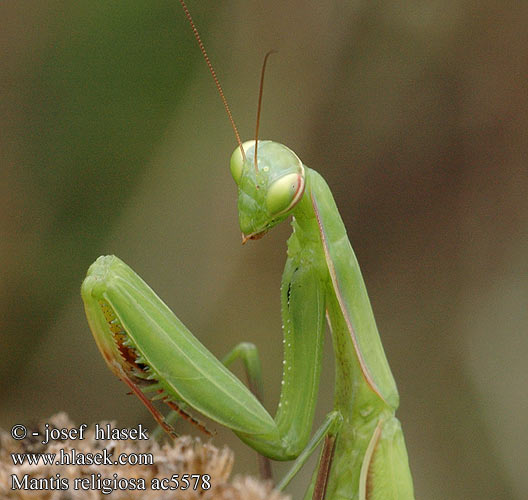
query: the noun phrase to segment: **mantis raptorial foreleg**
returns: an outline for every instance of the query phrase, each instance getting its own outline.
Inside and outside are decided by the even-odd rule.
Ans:
[[[275,421],[269,415],[259,402],[244,385],[200,344],[172,313],[134,272],[114,256],[98,259],[90,269],[83,286],[83,294],[88,318],[98,344],[111,369],[130,386],[145,401],[150,394],[161,395],[177,402],[183,401],[191,407],[216,421],[233,429],[245,442],[249,443],[258,451],[272,458],[285,460],[293,458],[301,452],[309,438],[318,385],[323,324],[322,310],[310,306],[313,302],[311,296],[318,288],[309,285],[298,288],[291,283],[302,283],[301,273],[288,285],[291,314],[287,314],[290,347],[296,346],[302,355],[294,354],[286,367],[282,402]],[[302,382],[308,382],[309,391],[297,391]],[[307,299],[306,303],[293,299],[299,292]],[[308,329],[304,328],[303,322],[311,323]]]
[[[116,257],[100,257],[90,268],[82,287],[82,295],[88,320],[98,346],[111,370],[124,381],[145,404],[166,431],[172,430],[151,403],[152,398],[160,398],[172,408],[183,403],[220,424],[231,428],[244,442],[263,455],[276,460],[297,460],[279,487],[285,486],[321,441],[325,441],[318,469],[305,497],[318,500],[413,500],[413,486],[401,427],[395,415],[399,400],[395,382],[384,353],[361,272],[330,190],[321,175],[304,165],[290,149],[276,142],[255,140],[241,143],[222,91],[184,1],[180,0],[211,71],[229,115],[239,143],[231,158],[230,169],[238,189],[238,214],[244,241],[260,238],[274,226],[292,216],[293,233],[288,240],[288,255],[281,285],[281,307],[284,335],[284,360],[281,393],[276,415],[273,419],[255,395],[202,345],[138,275]],[[325,316],[332,334],[336,373],[334,408],[310,440],[319,383]],[[261,382],[260,365],[255,347],[241,343],[224,360],[226,365],[240,357],[248,368],[250,386],[258,396]]]
[[[238,360],[242,362],[246,376],[249,388],[261,403],[262,401],[262,369],[257,347],[253,344],[248,342],[242,342],[237,345],[227,354],[223,357],[221,361],[225,367],[229,368],[234,363]],[[166,424],[172,426],[178,419],[182,415],[182,411],[186,405],[182,402],[178,402],[179,410],[173,410],[168,416],[163,419]],[[150,436],[159,439],[166,428],[167,427],[159,425]],[[158,415],[157,410],[154,416],[157,420],[162,416]]]
[[[262,369],[257,347],[253,344],[248,342],[242,342],[237,345],[227,354],[223,357],[221,361],[225,367],[229,367],[239,359],[243,364],[249,388],[258,400],[262,403]],[[151,435],[154,439],[159,440],[166,426],[172,426],[182,414],[183,407],[183,403],[178,402],[178,409],[173,411],[163,420],[166,425],[157,427]],[[272,472],[270,460],[265,456],[257,452],[260,474],[261,479],[272,479]],[[163,418],[156,413],[155,417],[157,420]]]

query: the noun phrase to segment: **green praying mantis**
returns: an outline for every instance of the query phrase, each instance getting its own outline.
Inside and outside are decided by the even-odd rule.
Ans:
[[[324,441],[318,466],[305,498],[317,500],[414,500],[413,487],[401,425],[395,416],[399,400],[397,389],[382,346],[361,272],[330,189],[320,174],[304,165],[295,153],[281,143],[258,140],[258,118],[256,139],[242,143],[222,91],[185,3],[180,0],[217,86],[235,131],[238,145],[231,157],[230,170],[238,189],[238,215],[244,241],[258,239],[273,227],[291,216],[293,231],[287,243],[287,259],[280,288],[284,339],[284,355],[282,389],[276,414],[273,419],[260,402],[261,370],[256,346],[248,343],[240,344],[220,362],[192,334],[146,283],[126,264],[114,256],[99,257],[91,266],[82,285],[82,295],[88,321],[96,342],[108,366],[144,403],[164,430],[173,434],[172,428],[152,403],[159,398],[175,411],[186,413],[188,407],[233,430],[241,440],[264,456],[276,460],[295,460],[291,470],[277,487],[283,489],[318,445]],[[329,325],[333,343],[336,376],[334,407],[310,439],[318,390],[325,322]],[[249,389],[227,367],[238,358],[244,362],[249,380]],[[258,109],[261,104],[264,61]]]

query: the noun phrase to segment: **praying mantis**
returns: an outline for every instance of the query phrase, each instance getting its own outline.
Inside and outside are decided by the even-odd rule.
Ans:
[[[317,500],[410,500],[415,497],[401,425],[395,416],[399,400],[397,389],[383,349],[362,275],[331,192],[321,175],[304,165],[295,153],[282,144],[258,139],[258,118],[255,139],[242,143],[219,83],[185,3],[180,0],[225,105],[238,142],[230,161],[231,174],[238,187],[238,215],[244,242],[259,239],[276,225],[292,216],[293,232],[287,243],[287,259],[281,286],[281,303],[284,337],[284,355],[282,387],[276,415],[273,419],[260,402],[261,372],[257,349],[250,343],[239,344],[221,362],[213,356],[136,273],[116,256],[100,256],[89,269],[81,290],[88,322],[96,342],[108,366],[143,402],[163,429],[171,435],[175,432],[152,403],[159,398],[175,411],[186,413],[188,407],[233,430],[241,440],[264,456],[276,460],[295,460],[291,470],[277,487],[283,489],[320,443],[324,442],[319,464],[305,498]],[[336,378],[334,406],[310,439],[317,398],[325,323],[329,324],[334,348]],[[227,367],[238,358],[243,361],[249,377],[249,389]],[[258,111],[259,117],[266,56],[262,72]]]

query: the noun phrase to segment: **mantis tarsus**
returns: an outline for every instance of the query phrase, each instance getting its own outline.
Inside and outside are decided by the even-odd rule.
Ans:
[[[252,344],[240,344],[221,363],[200,343],[136,273],[116,257],[100,257],[90,268],[82,287],[82,294],[89,323],[100,351],[110,367],[146,405],[163,428],[173,432],[150,400],[158,398],[175,408],[184,404],[234,431],[242,440],[261,454],[276,460],[296,460],[291,472],[278,485],[283,488],[319,443],[325,441],[319,467],[305,497],[318,500],[367,499],[409,500],[415,498],[401,426],[394,415],[398,402],[397,389],[383,350],[362,276],[329,187],[317,172],[303,165],[295,153],[277,142],[257,140],[241,143],[230,158],[231,173],[238,187],[239,220],[244,239],[258,239],[274,226],[292,216],[293,232],[288,241],[288,255],[281,286],[281,296],[284,337],[284,365],[281,395],[275,419],[271,417],[254,394],[225,367],[238,357],[245,362],[253,389],[261,384],[260,365],[256,349]],[[310,441],[310,436],[318,390],[325,316],[331,331],[335,356],[336,383],[334,407]],[[180,0],[202,49],[202,44],[184,2]],[[214,71],[203,51],[215,79]]]

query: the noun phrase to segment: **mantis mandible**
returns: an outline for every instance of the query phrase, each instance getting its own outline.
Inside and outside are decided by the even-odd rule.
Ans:
[[[394,415],[400,398],[382,346],[362,276],[330,189],[320,174],[304,165],[294,152],[280,143],[258,140],[258,118],[256,139],[241,143],[219,83],[185,4],[180,0],[229,114],[238,142],[230,162],[231,173],[238,187],[238,215],[244,241],[260,238],[273,227],[291,216],[293,231],[287,243],[287,259],[281,286],[281,297],[284,338],[284,358],[282,388],[276,415],[273,419],[255,395],[261,383],[260,364],[255,346],[247,343],[239,344],[221,363],[202,345],[152,290],[130,267],[114,256],[99,257],[89,269],[82,286],[82,295],[89,324],[99,349],[110,368],[140,398],[163,428],[171,434],[173,430],[151,402],[160,399],[179,412],[186,406],[231,429],[247,444],[263,455],[275,460],[296,460],[291,470],[278,486],[283,489],[320,442],[324,441],[318,469],[305,496],[317,500],[367,499],[410,500],[415,497],[401,425]],[[334,407],[310,440],[318,390],[325,317],[331,332],[335,357],[336,382]],[[226,367],[236,359],[243,359],[249,375],[251,391]]]

